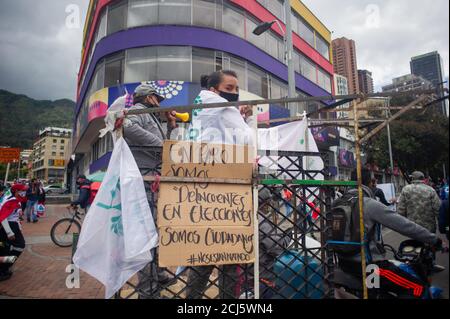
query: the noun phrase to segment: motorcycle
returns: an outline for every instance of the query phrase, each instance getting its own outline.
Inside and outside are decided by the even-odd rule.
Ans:
[[[422,295],[421,299],[438,299],[442,298],[443,290],[437,287],[431,286],[431,278],[433,274],[434,254],[435,252],[432,246],[413,240],[404,240],[396,251],[391,245],[384,244],[383,247],[393,253],[395,260],[390,260],[390,262],[403,271],[419,280],[420,284],[425,291]],[[336,299],[362,299],[363,295],[362,278],[345,272],[338,267],[334,272],[334,277],[332,281],[334,285]],[[369,299],[393,299],[405,297],[397,295],[395,292],[386,290],[381,287],[378,289],[368,289]]]

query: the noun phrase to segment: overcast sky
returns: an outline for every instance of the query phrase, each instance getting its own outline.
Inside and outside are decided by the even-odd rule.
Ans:
[[[27,95],[39,99],[75,98],[77,72],[79,68],[81,44],[84,20],[89,0],[0,0],[1,9],[0,14],[0,88]],[[410,73],[409,62],[412,56],[436,50],[443,56],[447,77],[449,65],[449,0],[303,0],[333,33],[333,38],[344,36],[354,39],[357,43],[358,67],[370,70],[374,73],[375,84],[377,89],[386,84],[394,77]],[[73,18],[74,10],[65,11],[71,3],[79,7],[79,25]]]

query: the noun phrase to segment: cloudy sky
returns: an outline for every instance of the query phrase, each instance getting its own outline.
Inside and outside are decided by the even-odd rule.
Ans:
[[[367,69],[373,72],[376,89],[381,89],[381,86],[390,83],[392,78],[410,73],[410,57],[437,50],[443,58],[447,78],[449,67],[449,0],[443,0],[302,0],[314,13],[333,33],[333,38],[346,37],[356,41],[357,51],[358,68]]]
[[[80,51],[83,26],[89,0],[0,0],[1,9],[0,14],[0,88],[27,95],[39,99],[75,98],[76,78],[80,62]],[[394,77],[409,73],[409,62],[411,56],[437,50],[441,53],[447,71],[449,67],[449,0],[303,0],[334,34],[334,38],[344,36],[354,39],[357,43],[358,67],[373,70],[376,88],[388,83]],[[75,12],[72,4],[77,6]]]

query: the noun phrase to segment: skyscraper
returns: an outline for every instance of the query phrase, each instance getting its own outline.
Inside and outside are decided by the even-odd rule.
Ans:
[[[354,94],[359,92],[359,84],[357,63],[356,52],[356,46],[354,40],[350,40],[344,37],[340,38],[332,41],[334,70],[336,73],[347,78],[348,80],[348,84],[349,94]]]
[[[432,52],[417,56],[411,58],[410,67],[411,65],[411,73],[422,77],[432,83],[434,87],[443,87],[443,83],[445,78],[444,70],[443,61],[440,55],[436,50]],[[442,113],[448,116],[447,106],[448,100],[441,103],[441,107]]]
[[[367,70],[358,70],[359,89],[361,93],[368,94],[374,93],[374,84],[372,76],[372,72],[371,72]]]

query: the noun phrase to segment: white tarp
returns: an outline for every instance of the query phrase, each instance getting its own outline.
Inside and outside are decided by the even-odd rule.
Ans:
[[[135,274],[153,259],[150,250],[158,246],[158,237],[157,233],[145,192],[143,179],[131,152],[124,139],[120,138],[115,145],[108,169],[101,187],[84,221],[78,243],[76,252],[73,259],[76,266],[104,284],[106,289],[105,298],[109,299]]]

